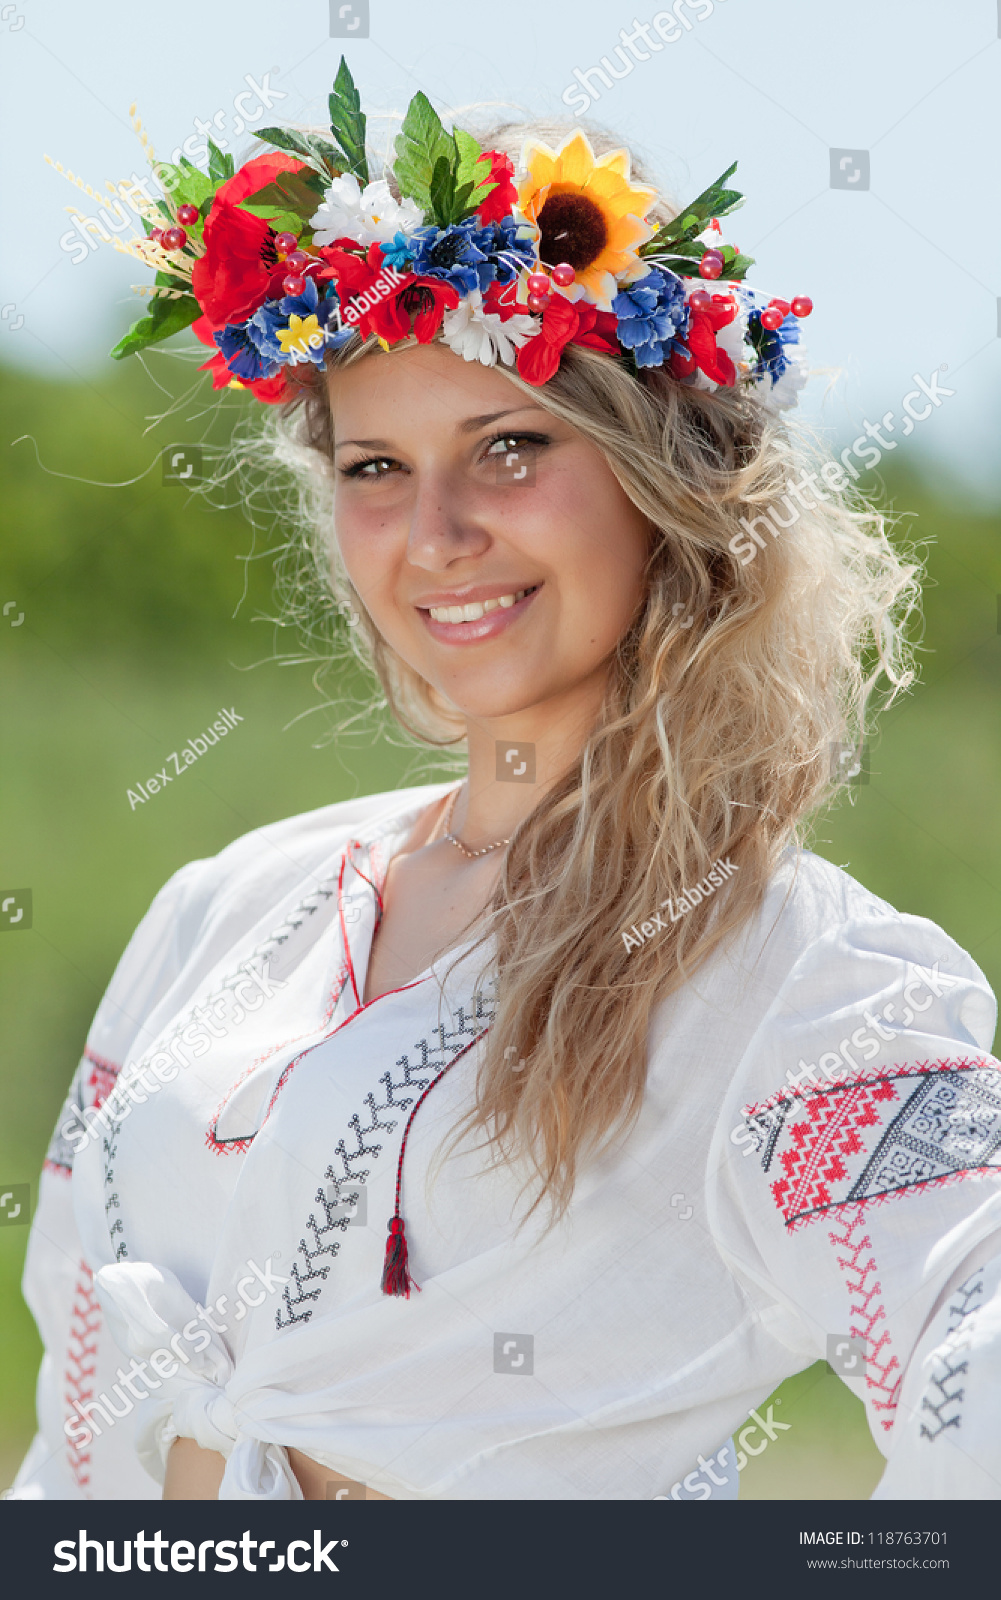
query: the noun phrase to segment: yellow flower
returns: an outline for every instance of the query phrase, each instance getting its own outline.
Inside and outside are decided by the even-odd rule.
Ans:
[[[630,156],[621,148],[596,158],[587,136],[578,130],[563,141],[556,152],[540,141],[527,140],[521,162],[529,174],[519,187],[519,206],[526,218],[540,229],[539,258],[551,267],[566,260],[574,267],[577,277],[568,294],[573,300],[584,296],[603,310],[611,310],[611,299],[618,291],[619,285],[645,275],[649,268],[636,254],[637,248],[652,236],[656,229],[643,218],[658,195],[654,189],[630,183]]]
[[[293,313],[289,317],[289,328],[276,330],[283,354],[298,354],[308,358],[310,348],[317,349],[324,343],[324,337],[315,312],[304,319]]]

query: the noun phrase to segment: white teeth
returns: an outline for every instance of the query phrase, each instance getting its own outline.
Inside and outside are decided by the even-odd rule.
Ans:
[[[433,607],[429,608],[430,617],[437,622],[459,623],[479,621],[484,615],[498,608],[509,609],[529,593],[528,588],[496,598],[480,602],[469,603],[463,606]]]

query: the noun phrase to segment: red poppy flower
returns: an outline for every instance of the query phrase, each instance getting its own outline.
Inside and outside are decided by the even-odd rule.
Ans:
[[[385,265],[380,245],[376,242],[371,245],[365,255],[335,246],[324,247],[320,252],[328,267],[318,275],[334,278],[341,301],[342,317],[364,337],[374,334],[391,344],[413,333],[422,344],[436,337],[446,309],[459,305],[459,293],[445,281],[396,273]]]
[[[239,201],[249,198],[272,183],[281,173],[303,171],[306,164],[284,153],[272,152],[257,157],[247,162],[215,191],[215,201],[236,205]]]
[[[273,231],[265,220],[217,197],[206,220],[203,235],[205,253],[194,264],[192,271],[192,290],[214,329],[247,320],[267,298],[272,272],[277,262]]]
[[[737,314],[737,306],[729,296],[713,296],[709,310],[698,310],[689,306],[690,320],[686,342],[696,365],[712,381],[723,386],[732,387],[736,381],[736,371],[732,360],[728,354],[717,346],[715,334],[718,330],[732,323]]]
[[[538,387],[549,380],[557,370],[564,347],[572,341],[608,353],[617,353],[618,347],[614,338],[616,319],[613,314],[599,312],[591,302],[571,302],[562,295],[552,294],[542,314],[541,332],[520,348],[517,357],[517,371],[525,381]]]
[[[518,191],[512,180],[514,169],[511,159],[499,151],[485,151],[478,159],[477,166],[481,162],[489,162],[489,179],[496,184],[477,209],[476,215],[482,226],[500,220],[511,212],[517,201]]]
[[[460,304],[460,295],[452,285],[442,280],[430,278],[419,277],[414,279],[396,295],[397,308],[406,316],[413,316],[412,331],[420,343],[427,343],[434,339],[441,326],[446,309],[454,309]]]

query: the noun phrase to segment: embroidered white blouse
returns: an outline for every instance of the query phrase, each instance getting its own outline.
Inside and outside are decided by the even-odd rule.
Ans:
[[[929,920],[897,912],[817,856],[787,852],[755,921],[652,1016],[647,1087],[638,1123],[582,1172],[567,1219],[547,1235],[538,1214],[523,1227],[522,1169],[494,1168],[468,1141],[434,1173],[431,1158],[466,1107],[493,1004],[482,948],[439,983],[451,960],[364,1006],[360,999],[388,863],[440,785],[341,803],[258,830],[178,872],[159,893],[128,946],[99,1009],[45,1166],[24,1283],[45,1344],[37,1436],[15,1484],[15,1497],[154,1498],[172,1438],[187,1435],[227,1456],[222,1498],[299,1498],[284,1446],[393,1498],[702,1498],[714,1492],[692,1467],[742,1425],[782,1379],[827,1356],[863,1402],[887,1466],[878,1497],[999,1498],[1001,1489],[1001,1066],[990,1056],[997,1006],[976,963]],[[418,1293],[387,1297],[379,1287],[404,1126],[422,1090],[434,1081],[408,1136],[400,1197]]]

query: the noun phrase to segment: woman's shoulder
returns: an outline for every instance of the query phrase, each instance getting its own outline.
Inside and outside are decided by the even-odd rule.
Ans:
[[[380,792],[333,803],[260,826],[234,839],[214,856],[193,860],[180,869],[165,888],[183,889],[183,915],[186,921],[203,922],[212,911],[230,907],[243,917],[280,902],[299,885],[307,885],[330,866],[352,838],[373,838],[409,826],[410,820],[449,786],[443,783]]]
[[[900,910],[842,869],[809,850],[790,848],[783,852],[769,882],[760,911],[746,930],[742,954],[793,973],[800,969],[837,967],[839,958],[846,966],[891,953],[915,962],[940,959],[987,983],[972,957],[937,923],[921,913]]]

